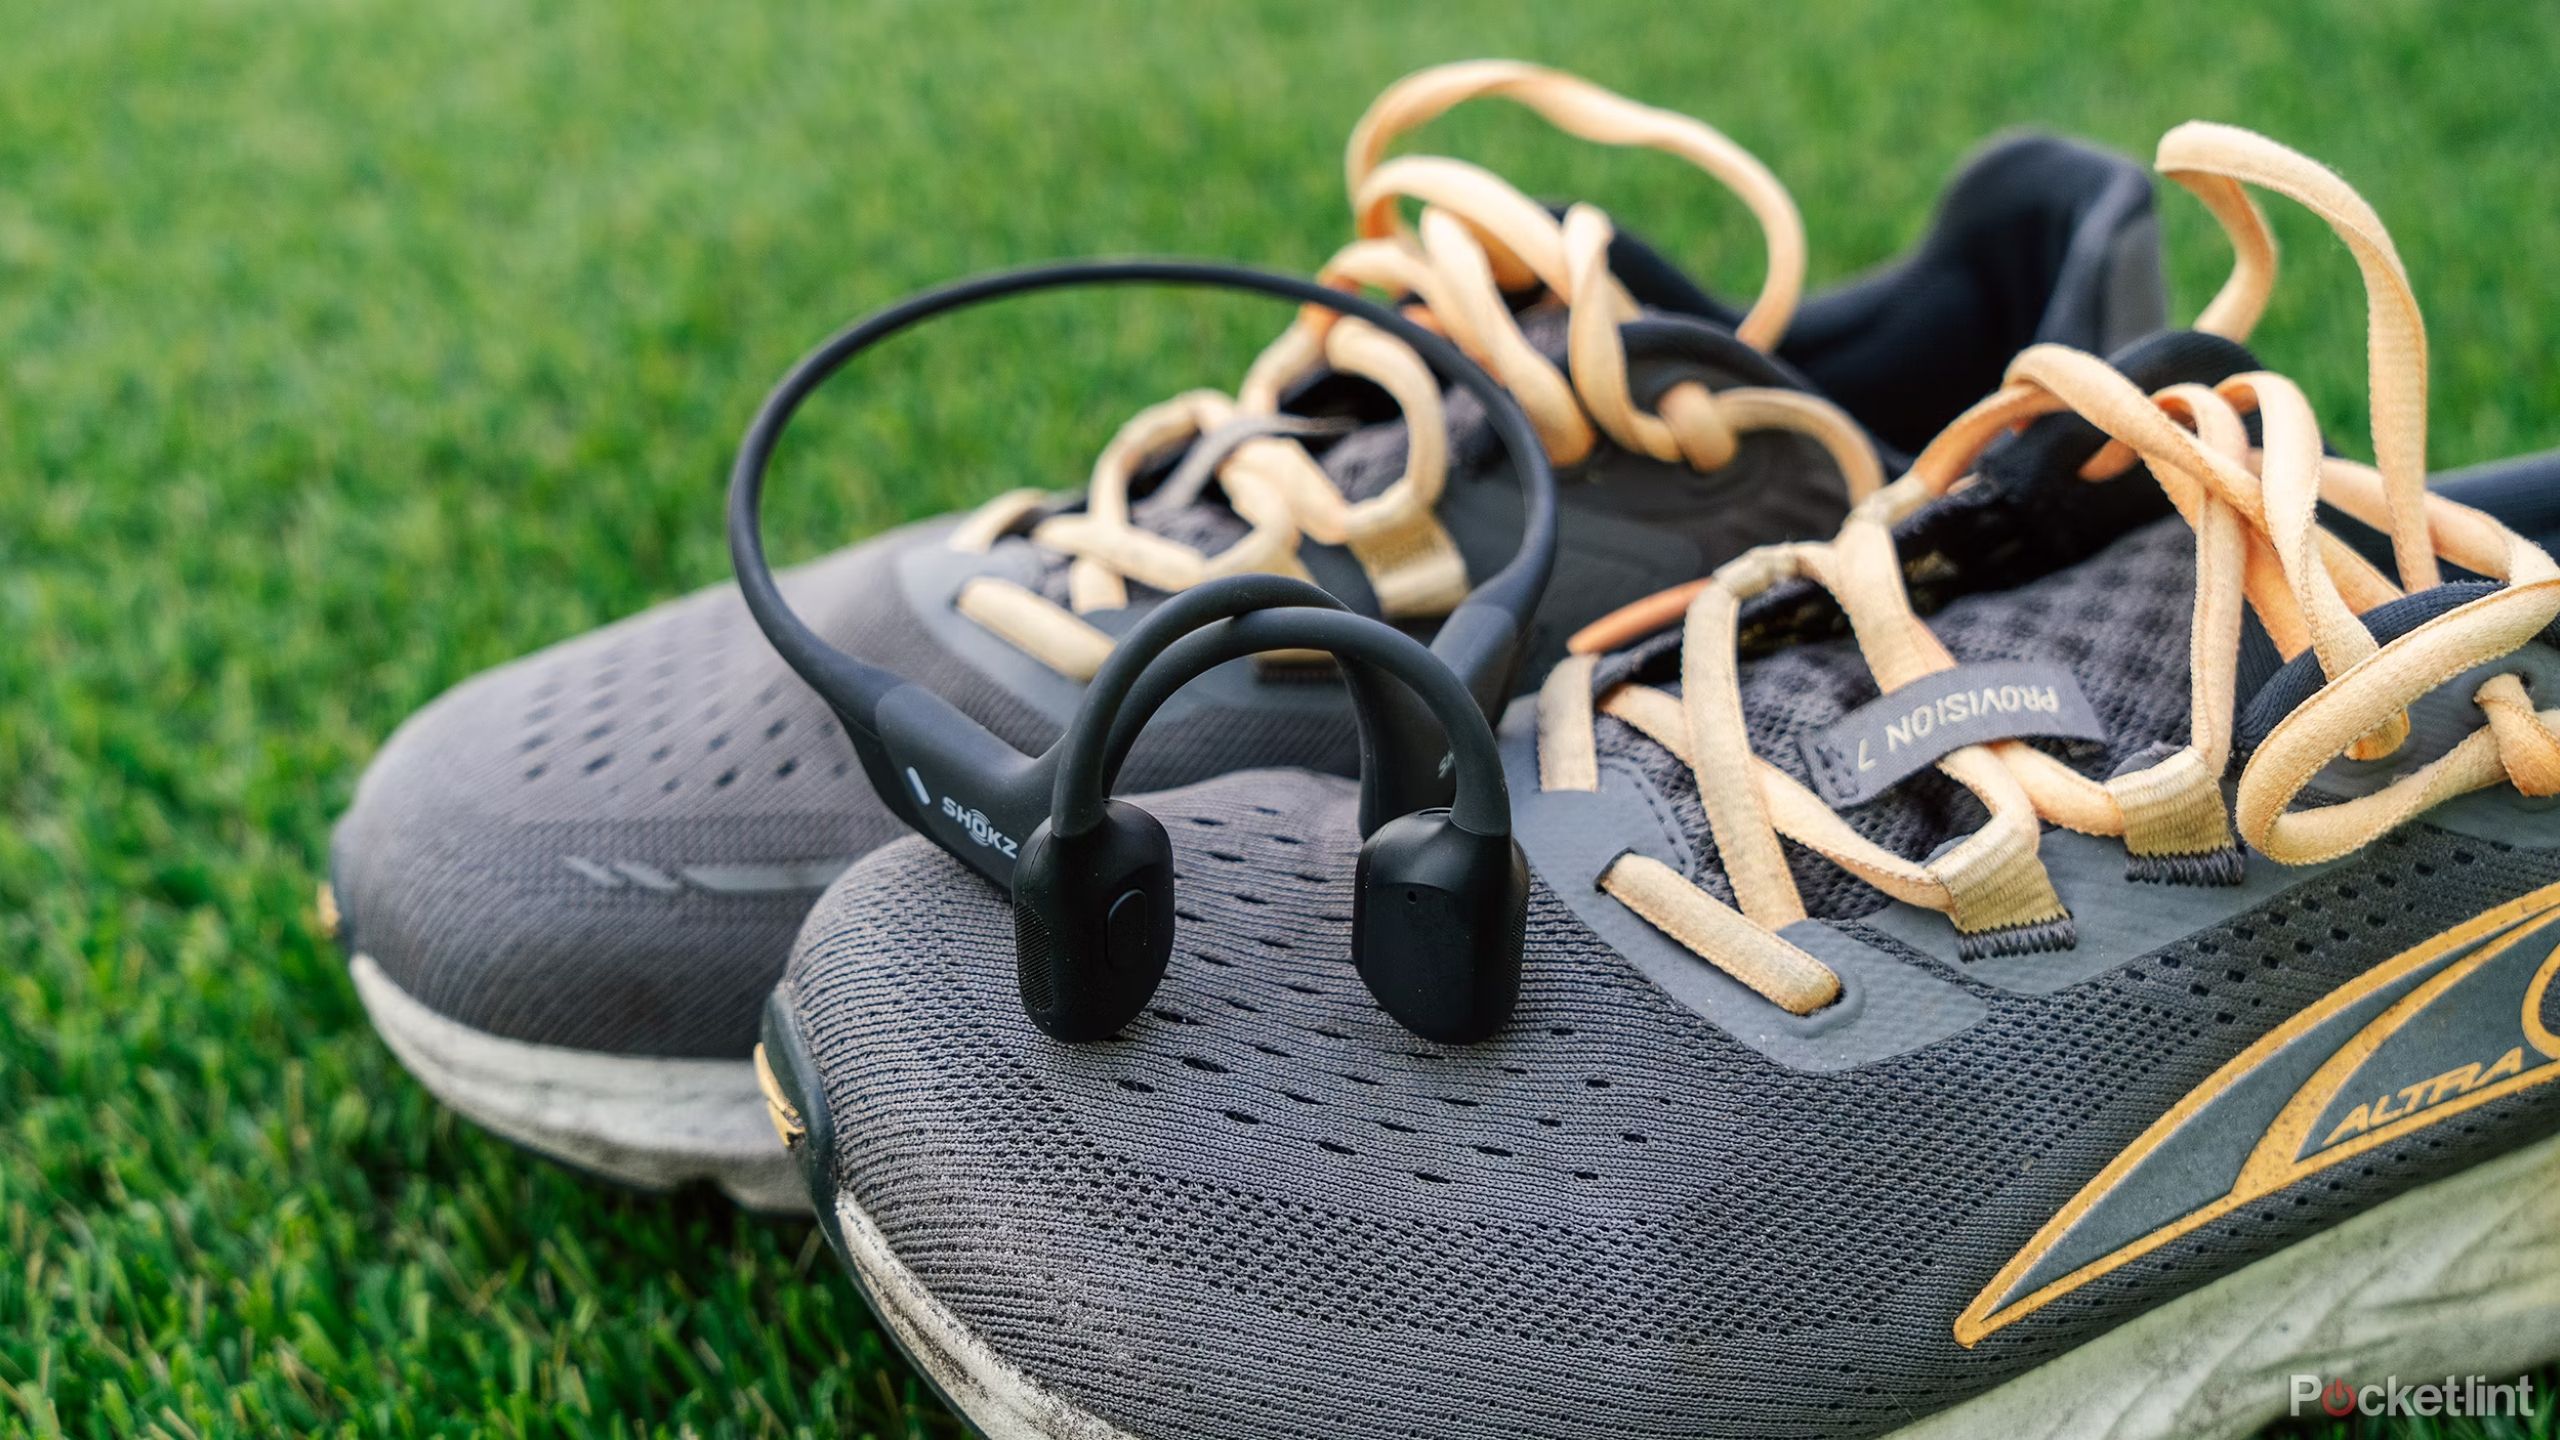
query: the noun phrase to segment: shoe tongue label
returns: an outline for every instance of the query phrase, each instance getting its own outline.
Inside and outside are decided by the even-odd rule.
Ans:
[[[2106,728],[2068,668],[2031,662],[1964,664],[1926,677],[1867,704],[1799,740],[1815,790],[1836,809],[1861,805],[1963,746],[2021,737],[2105,740]]]

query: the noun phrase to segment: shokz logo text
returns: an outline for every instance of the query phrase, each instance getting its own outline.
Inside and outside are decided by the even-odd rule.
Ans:
[[[2484,1376],[2446,1376],[2442,1380],[2408,1385],[2395,1375],[2381,1382],[2357,1385],[2343,1378],[2299,1373],[2290,1377],[2290,1415],[2297,1419],[2314,1413],[2342,1420],[2351,1416],[2444,1418],[2521,1417],[2534,1413],[2534,1381],[2528,1376],[2510,1382],[2494,1383]]]
[[[2054,686],[2005,685],[1954,692],[1916,707],[1882,727],[1888,754],[1922,743],[1943,726],[1964,726],[1979,719],[2061,714],[2063,701]]]
[[[962,806],[953,798],[946,796],[941,801],[942,813],[960,826],[975,844],[997,850],[1008,858],[1015,858],[1019,842],[999,830],[982,810]]]
[[[1008,859],[1018,858],[1018,840],[1004,833],[982,810],[964,804],[949,795],[938,800],[940,813],[964,831],[975,845],[996,850]],[[919,803],[929,809],[936,807],[936,800],[914,767],[907,767],[906,775]]]

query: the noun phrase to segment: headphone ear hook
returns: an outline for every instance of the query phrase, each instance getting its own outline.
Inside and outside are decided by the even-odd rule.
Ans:
[[[748,429],[730,476],[727,532],[743,600],[775,650],[833,708],[883,801],[924,834],[1014,894],[1022,998],[1043,1029],[1066,1040],[1107,1036],[1141,1012],[1167,965],[1174,927],[1171,847],[1162,825],[1139,807],[1109,798],[1111,781],[1145,717],[1222,647],[1330,649],[1344,663],[1363,741],[1364,876],[1354,958],[1390,1013],[1438,1039],[1490,1033],[1517,987],[1518,924],[1502,937],[1506,887],[1526,893],[1490,721],[1505,701],[1556,552],[1556,479],[1535,430],[1515,400],[1450,342],[1390,307],[1306,279],[1193,261],[1143,260],[1062,264],[983,276],[912,297],[844,329],[801,360],[768,397]],[[1394,628],[1352,614],[1307,583],[1275,576],[1233,576],[1189,589],[1160,605],[1114,647],[1061,740],[1038,758],[1026,757],[941,698],[827,644],[790,608],[768,563],[761,528],[762,487],[780,437],[809,395],[859,353],[932,317],[1010,296],[1077,286],[1144,283],[1251,291],[1330,310],[1382,330],[1481,403],[1521,482],[1524,518],[1518,551],[1444,622],[1430,651]],[[1395,885],[1414,907],[1436,894],[1455,919],[1432,935],[1388,925],[1370,890]],[[1416,745],[1437,728],[1454,763],[1444,777],[1438,755]],[[1446,1013],[1423,997],[1454,986]],[[1215,625],[1227,638],[1190,643],[1189,636]],[[1193,466],[1178,484],[1205,485],[1207,470]]]

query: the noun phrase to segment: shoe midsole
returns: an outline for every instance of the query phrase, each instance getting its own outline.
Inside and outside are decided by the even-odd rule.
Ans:
[[[785,1213],[807,1210],[807,1193],[769,1121],[751,1061],[630,1056],[531,1043],[491,1034],[438,1013],[398,987],[369,956],[357,954],[349,966],[361,1000],[393,1052],[436,1098],[491,1131],[549,1157],[622,1183],[658,1191],[696,1180],[712,1181],[752,1208]]]

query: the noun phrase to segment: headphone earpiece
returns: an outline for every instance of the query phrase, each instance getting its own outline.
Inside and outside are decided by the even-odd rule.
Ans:
[[[1080,834],[1061,837],[1044,821],[1021,846],[1013,876],[1019,989],[1024,1008],[1041,1031],[1066,1042],[1107,1039],[1141,1014],[1167,969],[1174,931],[1174,875],[1169,837],[1159,821],[1135,804],[1107,801],[1101,822]]]
[[[1488,1038],[1507,1022],[1517,998],[1529,881],[1525,858],[1509,834],[1480,834],[1460,827],[1445,808],[1400,815],[1384,824],[1363,845],[1358,862],[1353,945],[1355,966],[1373,996],[1389,1015],[1420,1036],[1443,1043],[1466,1044]]]

